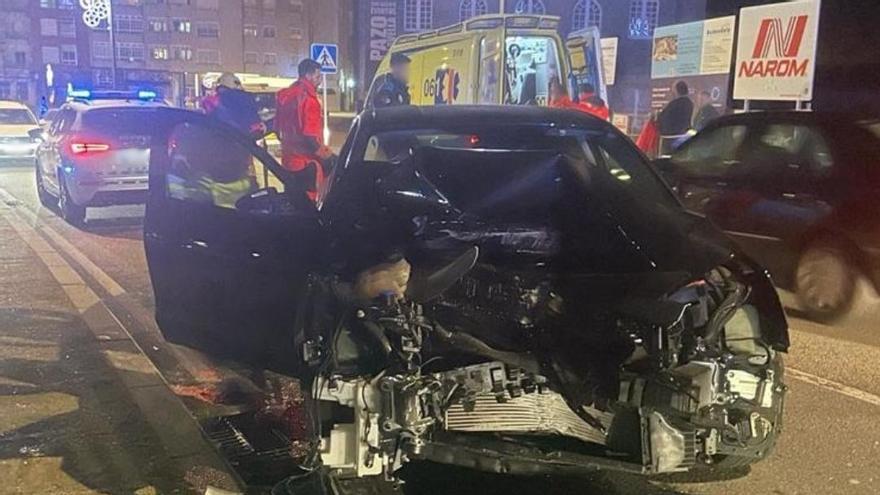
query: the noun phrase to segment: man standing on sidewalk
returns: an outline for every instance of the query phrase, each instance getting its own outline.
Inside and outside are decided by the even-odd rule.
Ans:
[[[372,99],[371,104],[373,108],[379,108],[404,105],[410,105],[411,99],[408,88],[409,80],[409,68],[411,63],[411,59],[402,53],[395,53],[391,55],[390,66],[391,71],[384,75],[375,83],[378,89]]]
[[[298,79],[291,87],[280,90],[277,96],[276,128],[282,147],[282,166],[298,175],[311,201],[316,201],[321,187],[325,179],[325,172],[324,162],[332,158],[332,151],[324,144],[323,137],[324,122],[321,103],[317,95],[317,87],[321,79],[321,65],[310,59],[305,59],[298,64]]]

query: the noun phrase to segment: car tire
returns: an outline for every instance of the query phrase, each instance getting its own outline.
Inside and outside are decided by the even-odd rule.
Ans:
[[[39,164],[35,164],[35,180],[36,190],[40,203],[45,207],[52,207],[56,205],[57,201],[45,188],[42,175]]]
[[[813,320],[824,323],[832,323],[848,313],[854,301],[856,285],[855,281],[858,271],[853,265],[846,249],[836,241],[822,240],[808,245],[802,252],[798,262],[795,275],[796,293],[802,309]]]
[[[59,180],[60,188],[60,192],[58,202],[58,207],[62,217],[66,221],[72,225],[79,226],[84,223],[86,214],[86,207],[78,205],[74,202],[70,195],[69,191],[63,178]]]

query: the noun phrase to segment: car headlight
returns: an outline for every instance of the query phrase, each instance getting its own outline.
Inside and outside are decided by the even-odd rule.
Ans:
[[[648,423],[651,459],[652,468],[654,473],[665,473],[685,470],[693,463],[695,456],[693,449],[694,443],[688,439],[685,433],[672,426],[663,415],[658,412],[654,411],[648,414]]]

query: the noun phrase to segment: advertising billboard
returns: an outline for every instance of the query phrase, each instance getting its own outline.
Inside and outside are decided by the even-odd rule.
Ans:
[[[600,40],[603,68],[603,73],[606,86],[611,86],[615,85],[619,42],[619,38],[615,37],[610,37],[608,38],[603,38]]]
[[[659,27],[655,29],[652,54],[652,79],[687,76],[726,74],[730,72],[730,63],[732,58],[735,17],[729,16],[702,21]]]
[[[734,98],[745,100],[780,100],[784,101],[811,100],[816,62],[816,45],[819,22],[820,0],[802,0],[741,9],[735,68]]]
[[[655,29],[652,52],[652,60],[651,109],[660,110],[675,97],[673,88],[678,81],[684,81],[689,87],[691,98],[700,100],[700,104],[709,104],[715,107],[719,115],[727,112],[726,108],[733,50],[733,45],[736,20],[735,16],[729,16],[700,21],[659,27]]]

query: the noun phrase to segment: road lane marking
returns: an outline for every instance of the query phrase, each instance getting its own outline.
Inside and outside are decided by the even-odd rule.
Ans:
[[[814,385],[827,390],[876,406],[880,406],[880,396],[831,380],[809,373],[798,370],[794,368],[786,367],[785,372],[786,377],[793,378],[800,381]]]
[[[39,227],[50,239],[54,243],[74,260],[108,293],[114,297],[124,294],[126,290],[112,278],[72,244],[51,228],[42,223]]]

